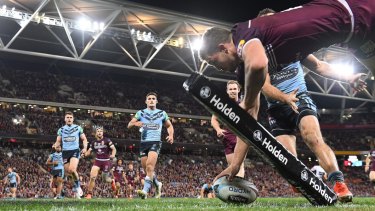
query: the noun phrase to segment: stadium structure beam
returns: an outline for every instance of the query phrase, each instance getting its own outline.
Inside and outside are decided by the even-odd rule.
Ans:
[[[24,5],[20,3],[16,0],[9,0],[9,1],[23,9],[28,12],[32,12],[29,8]]]
[[[79,59],[82,59],[87,53],[91,47],[95,44],[98,39],[104,32],[115,19],[119,14],[120,14],[121,10],[117,10],[113,12],[112,12],[110,16],[107,18],[106,23],[102,31],[98,32],[97,33],[94,37],[86,46],[79,57]]]
[[[120,47],[129,58],[139,67],[141,67],[141,63],[140,65],[134,58],[121,44],[113,37],[112,38],[112,39],[116,45]]]
[[[194,72],[194,71],[184,60],[174,49],[168,46],[168,49],[182,62],[190,71]]]
[[[49,54],[37,52],[33,52],[15,49],[0,49],[0,51],[11,53],[15,53],[25,55],[35,56],[47,58],[63,60],[68,61],[78,62],[86,64],[90,64],[104,66],[112,67],[117,68],[135,70],[139,70],[147,72],[157,73],[162,74],[178,76],[183,77],[188,77],[191,75],[189,74],[169,71],[158,69],[146,68],[127,65],[120,64],[116,64],[105,62],[91,60],[81,59],[76,59],[71,57],[56,55]],[[229,80],[220,78],[214,77],[208,77],[210,80],[222,82],[226,82]]]
[[[23,24],[20,24],[21,27],[17,32],[7,44],[4,48],[6,49],[10,47],[10,46],[17,38],[22,32],[26,27],[38,14],[40,10],[44,8],[44,6],[46,6],[49,1],[50,0],[44,0],[38,7],[35,12],[31,15],[31,17],[26,20]]]
[[[170,30],[177,24],[184,24],[185,30],[181,27],[172,34],[174,40],[179,36],[184,36],[186,41],[184,48],[190,48],[192,36],[200,36],[205,28],[215,26],[226,28],[230,28],[232,24],[194,16],[182,13],[165,10],[135,3],[125,1],[118,4],[113,2],[107,2],[103,0],[64,0],[58,1],[54,0],[56,11],[51,7],[47,7],[45,11],[38,12],[47,14],[53,19],[62,21],[61,25],[51,25],[49,31],[55,27],[64,27],[65,33],[68,37],[70,45],[63,38],[56,42],[43,39],[43,36],[29,36],[25,33],[13,35],[2,33],[3,41],[8,40],[23,39],[47,45],[52,49],[58,46],[70,49],[76,57],[61,56],[53,52],[43,50],[41,54],[39,49],[18,47],[15,49],[10,45],[5,49],[0,40],[0,51],[25,55],[37,56],[63,60],[93,64],[124,69],[138,70],[178,76],[187,77],[186,72],[190,72],[195,69],[202,73],[210,66],[205,63],[200,63],[195,56],[193,50],[191,55],[193,59],[179,53],[179,49],[174,45],[172,58],[161,56],[160,50],[172,45],[162,44],[171,37],[164,37],[163,32],[157,33],[161,29],[157,28],[151,24],[161,24],[166,26]],[[101,11],[106,12],[120,10],[122,10],[121,17],[111,24],[107,24],[107,28],[102,31],[102,36],[109,37],[110,42],[114,42],[115,49],[102,48],[98,45],[92,43],[84,48],[85,53],[82,51],[81,55],[91,52],[103,54],[116,54],[115,61],[121,61],[128,57],[133,61],[126,62],[132,65],[126,65],[114,62],[100,61],[87,58],[80,58],[77,53],[79,46],[73,44],[76,42],[70,34],[74,30],[80,30],[74,27],[74,20],[64,17],[64,14],[69,14],[69,18],[74,17],[74,12],[78,15],[88,17],[88,12],[97,12]],[[375,87],[367,87],[371,91],[359,97],[351,91],[348,85],[342,82],[326,79],[322,79],[318,76],[305,73],[311,81],[317,87],[317,91],[309,93],[316,95],[374,103]],[[145,42],[145,40],[139,40],[130,33],[135,25],[141,25],[155,36],[162,39],[156,42],[149,42],[150,44],[160,48],[153,49],[153,54],[146,52],[140,50],[148,45],[136,45],[140,42]],[[336,46],[333,46],[318,53],[324,56],[328,52],[338,52],[338,54],[348,54],[347,50]],[[29,1],[22,1],[23,6],[16,4],[16,11],[24,10],[28,12],[27,18],[32,15],[30,11],[33,7],[28,4]],[[158,61],[167,62],[171,64],[164,67],[152,68],[151,61]],[[183,68],[182,72],[168,71],[166,67],[171,67],[175,64],[179,64],[179,68]],[[224,75],[223,78],[215,77],[213,80],[225,82],[230,78]],[[42,21],[38,22],[37,19],[43,17],[43,15],[29,20],[40,24],[49,24]],[[336,88],[344,90],[344,95],[342,96],[333,91],[337,90]],[[130,47],[125,47],[124,41],[131,42],[135,50]],[[48,36],[62,36],[55,31],[56,33]],[[12,17],[1,16],[0,18],[12,19]],[[147,18],[143,18],[139,13],[144,13]],[[7,0],[13,2],[18,2],[21,0]],[[178,59],[173,59],[174,54]],[[42,3],[48,1],[39,0]],[[94,40],[100,43],[99,39]],[[121,57],[121,55],[128,55]],[[118,46],[121,50],[117,49]]]
[[[139,52],[137,47],[136,42],[133,37],[134,36],[130,36],[133,47],[135,50],[137,57],[139,66],[140,66],[144,65],[142,64],[142,60],[141,60]],[[127,16],[127,12],[128,13],[126,9],[123,9],[123,13],[125,18],[125,22],[127,25],[128,30],[129,32],[131,31]]]
[[[56,38],[59,42],[73,57],[77,58],[77,55],[75,51],[75,53],[71,51],[71,50],[60,38],[56,33],[51,30],[50,26],[46,25],[43,26]]]
[[[156,49],[156,50],[150,58],[148,58],[142,66],[142,67],[146,67],[152,60],[156,55],[166,44],[169,39],[175,34],[176,30],[180,27],[181,23],[176,23],[176,24],[172,26],[172,30],[166,39],[161,43],[155,47]]]
[[[70,31],[67,26],[65,22],[64,17],[63,17],[58,4],[57,5],[56,0],[54,0],[54,4],[61,20],[62,20],[62,25],[66,34],[70,44],[74,52],[73,54],[70,50],[69,50],[75,58],[78,58],[78,54],[74,43],[71,36]],[[66,46],[65,44],[64,46]]]

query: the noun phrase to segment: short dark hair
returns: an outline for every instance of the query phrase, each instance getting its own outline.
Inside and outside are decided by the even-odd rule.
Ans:
[[[259,12],[257,17],[263,16],[270,13],[275,13],[277,12],[270,8],[266,8],[264,9]]]
[[[72,112],[71,111],[67,111],[66,113],[65,111],[65,117],[66,115],[70,115],[74,116]]]
[[[154,95],[157,99],[157,94],[154,92],[149,92],[146,96],[146,98],[151,95]]]
[[[205,32],[202,37],[202,46],[200,50],[199,51],[199,59],[203,61],[207,59],[207,57],[213,54],[218,51],[218,47],[220,43],[226,43],[231,41],[231,36],[230,38],[231,31],[227,29],[216,27],[212,27]]]
[[[236,84],[239,90],[241,89],[241,86],[238,81],[234,80],[229,80],[227,83],[227,88],[228,86],[228,85],[232,84]]]

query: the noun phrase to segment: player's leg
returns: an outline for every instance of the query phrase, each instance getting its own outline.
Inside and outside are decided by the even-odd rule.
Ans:
[[[152,179],[154,168],[152,167],[151,169],[152,162],[150,162],[152,158],[154,159],[152,163],[156,163],[155,158],[155,153],[157,159],[157,155],[156,152],[153,152],[149,151],[148,153],[147,151],[147,156],[144,156],[141,158],[141,162],[142,166],[146,172],[146,177],[144,180],[143,190],[138,190],[138,195],[143,199],[145,199],[152,186]],[[150,159],[150,155],[154,157],[151,158]],[[155,166],[155,165],[156,164],[152,165]],[[149,172],[150,171],[152,172]]]
[[[53,197],[57,196],[56,195],[56,188],[53,174],[50,179],[50,184],[49,184],[52,191]],[[52,172],[51,172],[52,174],[54,173]]]
[[[79,162],[79,150],[77,150],[77,151],[70,159],[69,166],[68,170],[69,172],[72,176],[74,182],[73,189],[76,193],[76,198],[79,198],[83,195],[82,190],[80,186],[79,175],[77,171],[77,169]]]
[[[375,191],[375,171],[370,171],[369,176],[370,181],[372,184]]]
[[[146,162],[146,171],[147,177],[146,175],[145,182],[143,187],[143,191],[147,193],[150,192],[152,185],[154,177],[155,166],[158,159],[158,153],[154,151],[149,151],[148,154]]]
[[[240,167],[240,169],[237,175],[236,176],[244,178],[245,171],[244,170],[244,163],[243,161]],[[231,165],[233,157],[233,153],[229,153],[231,154],[226,154],[226,159],[229,167]]]
[[[11,187],[13,188],[10,188],[11,194],[11,196],[14,200],[16,197],[16,189],[17,191],[16,187]]]
[[[90,172],[90,179],[88,187],[88,193],[85,198],[87,199],[91,199],[92,197],[93,191],[95,184],[96,179],[99,171],[100,169],[101,168],[95,165],[93,165]]]
[[[152,175],[153,175],[152,180],[152,181],[155,186],[155,198],[160,198],[161,196],[162,184],[159,180],[158,182],[157,176],[155,172],[155,168],[158,156],[160,152],[162,146],[162,142],[157,142],[159,143],[155,143],[151,146],[149,154],[151,152],[155,152],[156,154],[154,160],[155,158],[155,163],[152,168],[154,169]],[[147,167],[147,162],[146,164],[146,169]],[[150,159],[150,156],[149,157]]]
[[[114,192],[114,196],[117,197],[118,197],[121,186],[121,183],[118,181],[116,181],[115,184],[116,188]]]
[[[334,190],[338,196],[338,199],[343,202],[348,202],[352,200],[352,193],[348,189],[344,181],[344,177],[343,173],[339,170],[336,158],[334,153],[330,147],[324,142],[320,129],[319,123],[317,117],[313,115],[306,115],[301,119],[299,124],[301,135],[305,142],[315,155],[319,161],[319,163],[322,167],[328,174],[328,180],[334,184]]]
[[[57,199],[61,199],[62,197],[61,195],[63,183],[63,173],[61,173],[61,175],[56,178],[56,197]],[[63,170],[60,171],[63,172]]]

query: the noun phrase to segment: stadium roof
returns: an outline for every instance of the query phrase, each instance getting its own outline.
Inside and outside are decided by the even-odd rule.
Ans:
[[[81,0],[0,0],[0,57],[6,60],[12,60],[54,63],[60,66],[83,64],[90,68],[106,68],[120,70],[128,74],[156,73],[164,77],[188,77],[193,71],[203,71],[208,76],[217,81],[224,81],[235,78],[230,74],[217,71],[213,68],[199,61],[194,47],[201,34],[208,28],[214,26],[231,27],[231,23],[191,15],[184,13],[149,6],[126,1]],[[367,93],[356,94],[344,83],[327,80],[306,71],[306,79],[313,94],[320,96],[329,96],[331,100],[325,107],[332,105],[345,108],[369,105],[373,106],[374,96],[373,87],[370,87]],[[317,56],[328,61],[334,61],[338,60],[349,61],[361,72],[369,72],[344,49],[337,47],[333,47],[317,52]]]

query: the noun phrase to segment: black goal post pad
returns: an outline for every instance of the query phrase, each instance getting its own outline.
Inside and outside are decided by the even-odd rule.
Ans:
[[[198,73],[194,73],[184,82],[183,87],[188,92],[209,111],[216,116],[239,137],[249,145],[253,145],[256,151],[276,169],[282,177],[286,179],[289,183],[295,187],[314,205],[320,206],[323,205],[333,205],[337,200],[337,196],[324,182],[311,172],[309,168],[287,150],[259,123],[250,115],[245,111],[235,102],[228,97],[227,93],[219,90],[217,86],[204,76]],[[266,177],[267,172],[264,172]]]

